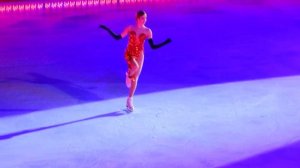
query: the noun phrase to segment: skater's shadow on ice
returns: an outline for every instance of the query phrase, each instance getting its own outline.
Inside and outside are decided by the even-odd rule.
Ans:
[[[45,130],[59,127],[68,125],[73,124],[80,122],[96,119],[107,117],[116,117],[121,116],[127,114],[121,111],[116,111],[114,112],[107,113],[105,114],[97,115],[95,116],[82,119],[68,122],[52,125],[38,128],[28,129],[16,132],[6,134],[2,135],[0,135],[0,140],[5,140],[18,136],[22,135],[36,132]]]

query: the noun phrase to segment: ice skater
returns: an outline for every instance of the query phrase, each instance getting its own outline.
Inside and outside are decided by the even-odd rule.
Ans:
[[[127,98],[126,105],[128,111],[133,113],[134,107],[133,102],[133,98],[135,91],[137,87],[137,83],[143,66],[144,58],[144,43],[147,38],[149,44],[152,49],[156,49],[161,47],[171,42],[171,38],[167,38],[164,42],[158,44],[154,44],[152,37],[152,30],[145,26],[147,19],[147,15],[145,11],[141,10],[136,13],[136,21],[135,25],[131,25],[127,26],[121,34],[117,34],[115,33],[105,25],[100,25],[100,27],[108,32],[114,39],[119,40],[127,36],[128,34],[128,43],[125,52],[125,58],[128,68],[127,72],[125,73],[126,77],[126,85],[129,90],[129,94]]]

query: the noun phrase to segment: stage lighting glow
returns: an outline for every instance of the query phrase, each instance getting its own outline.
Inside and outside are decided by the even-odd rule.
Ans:
[[[42,2],[22,2],[8,3],[0,5],[0,12],[11,12],[28,11],[32,11],[48,9],[52,9],[73,8],[86,7],[95,6],[109,5],[126,4],[142,3],[153,2],[157,2],[162,3],[166,1],[160,0],[76,0],[64,1],[60,0],[62,1]]]

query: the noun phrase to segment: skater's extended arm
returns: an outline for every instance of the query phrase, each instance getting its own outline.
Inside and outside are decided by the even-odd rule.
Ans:
[[[156,44],[155,45],[152,37],[152,33],[151,29],[149,29],[148,36],[148,42],[151,48],[153,49],[157,49],[171,42],[171,39],[169,38],[167,38],[164,42]]]
[[[107,31],[114,39],[118,40],[122,39],[122,36],[120,34],[116,34],[110,29],[104,25],[100,25],[99,27]]]
[[[122,33],[120,34],[116,34],[110,29],[106,26],[104,25],[100,25],[99,27],[107,31],[114,39],[119,40],[125,37],[128,33],[131,27],[131,26],[126,27]]]
[[[151,48],[153,49],[157,49],[171,42],[171,39],[169,38],[167,39],[163,42],[158,44],[154,44],[153,39],[151,38],[149,39],[148,40],[148,41],[150,45]]]

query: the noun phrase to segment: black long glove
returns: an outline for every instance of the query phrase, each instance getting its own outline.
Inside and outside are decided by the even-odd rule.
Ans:
[[[111,32],[113,31],[104,25],[100,25],[99,28],[101,28],[107,31],[114,39],[118,40],[122,39],[121,35],[120,34],[118,35],[113,32]]]
[[[148,41],[150,45],[151,48],[153,49],[157,49],[171,42],[171,39],[169,38],[167,39],[163,42],[158,44],[154,44],[153,39],[151,38],[149,39],[148,40]]]

